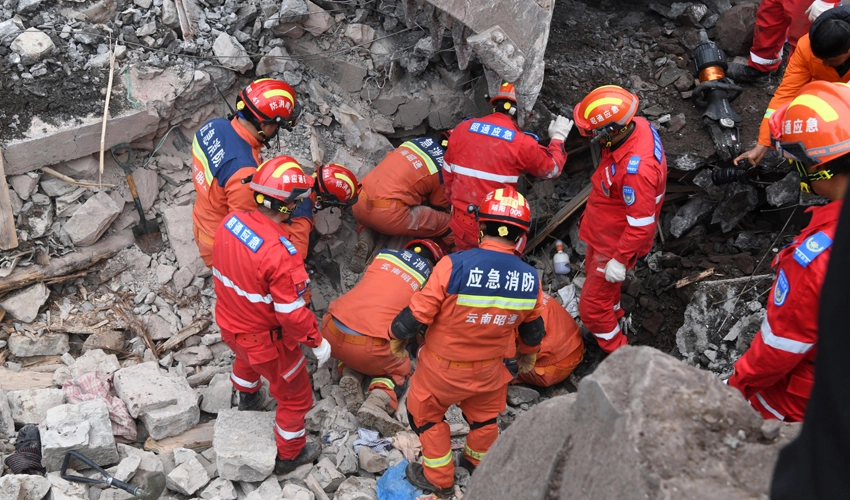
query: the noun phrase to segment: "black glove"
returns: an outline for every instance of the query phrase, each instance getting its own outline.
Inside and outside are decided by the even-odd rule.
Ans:
[[[513,379],[517,378],[519,371],[519,366],[515,358],[507,358],[503,360],[506,367],[511,374]]]

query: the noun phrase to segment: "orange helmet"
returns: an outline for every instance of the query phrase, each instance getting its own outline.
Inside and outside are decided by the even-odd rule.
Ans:
[[[512,187],[504,187],[487,194],[480,207],[476,209],[471,206],[472,210],[476,215],[476,219],[480,222],[492,222],[512,226],[525,232],[530,228],[531,211],[526,199]],[[498,230],[499,236],[506,237],[509,231],[508,227],[502,225]]]
[[[268,78],[256,80],[250,84],[238,95],[236,108],[240,116],[253,123],[270,124],[274,123],[288,130],[294,127],[301,110],[300,104],[297,103],[295,92],[290,85],[282,81]]]
[[[313,180],[309,175],[305,174],[300,166],[294,158],[287,156],[278,156],[262,163],[252,177],[250,187],[255,193],[255,200],[258,204],[283,213],[292,213],[285,205],[309,197],[312,190]]]
[[[345,207],[353,205],[357,200],[359,192],[360,186],[356,177],[350,170],[339,164],[330,163],[319,167],[314,175],[317,182],[317,187],[316,208],[321,209],[327,207]]]
[[[615,129],[627,126],[635,116],[639,103],[639,98],[621,87],[614,85],[606,85],[593,90],[579,103],[575,107],[573,112],[575,123],[581,135],[587,137],[598,135],[606,135]]]
[[[435,263],[445,256],[445,253],[439,245],[430,239],[415,239],[406,244],[404,248],[412,251]]]

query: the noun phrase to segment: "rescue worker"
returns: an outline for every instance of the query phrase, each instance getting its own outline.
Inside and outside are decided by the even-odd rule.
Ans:
[[[431,138],[421,137],[407,141],[390,153],[370,172],[363,179],[358,202],[351,208],[358,225],[358,231],[362,234],[364,227],[386,235],[398,235],[422,238],[446,238],[449,233],[450,214],[446,211],[448,207],[443,180],[443,158],[445,151],[439,142]],[[355,256],[365,262],[371,249],[365,239],[360,239],[355,249]]]
[[[844,5],[829,10],[815,20],[810,29],[808,34],[800,38],[797,49],[789,62],[782,80],[769,103],[760,127],[757,146],[735,158],[734,163],[744,159],[755,165],[761,161],[771,146],[769,120],[774,111],[795,98],[803,86],[812,81],[821,80],[831,82],[850,82],[850,5]]]
[[[409,305],[398,314],[391,324],[391,348],[396,355],[406,356],[405,344],[427,327],[423,345],[419,350],[417,368],[411,379],[407,398],[408,420],[422,442],[423,464],[410,463],[406,471],[408,481],[421,489],[442,494],[449,493],[455,480],[449,426],[443,419],[448,406],[458,403],[470,427],[461,463],[472,472],[498,437],[497,417],[505,409],[508,383],[514,378],[502,361],[518,335],[519,343],[519,372],[524,373],[532,369],[545,332],[543,318],[543,293],[536,270],[514,255],[514,246],[530,225],[530,210],[524,197],[510,186],[487,194],[476,213],[481,239],[480,248],[451,254],[437,264],[422,290],[414,294]]]
[[[329,304],[328,311],[322,321],[322,335],[330,341],[333,357],[342,365],[372,377],[368,387],[369,393],[382,392],[391,412],[398,410],[398,397],[402,394],[412,370],[410,360],[394,356],[389,347],[389,327],[396,315],[410,303],[411,296],[422,287],[430,275],[432,268],[444,255],[440,247],[432,240],[412,240],[402,251],[385,248],[378,253],[356,286]],[[339,383],[346,393],[356,391],[359,401],[363,401],[361,385],[348,375]],[[398,422],[365,422],[360,418],[362,424],[377,428],[385,436],[391,436],[390,430],[398,427]],[[360,408],[348,408],[355,414]],[[385,405],[375,402],[379,408]]]
[[[562,116],[557,116],[549,125],[548,132],[551,139],[548,147],[540,146],[535,135],[520,131],[517,124],[517,108],[514,84],[504,83],[490,101],[493,106],[493,113],[484,117],[467,119],[456,126],[450,135],[444,161],[444,179],[447,199],[452,205],[450,225],[457,250],[477,248],[479,230],[474,217],[466,211],[470,204],[476,205],[489,193],[501,187],[516,187],[521,173],[528,173],[538,178],[553,179],[560,175],[566,160],[564,142],[574,122]]]
[[[787,39],[791,47],[789,58],[793,57],[799,39],[807,33],[812,23],[824,12],[836,6],[841,2],[825,2],[821,0],[762,0],[757,9],[753,40],[747,65],[731,62],[725,75],[739,82],[757,82],[766,79],[768,75],[778,69],[782,61],[782,52]]]
[[[601,160],[591,179],[592,188],[581,223],[579,237],[588,244],[585,263],[586,279],[580,299],[579,308],[581,320],[605,352],[610,353],[628,342],[618,322],[625,315],[620,306],[620,290],[628,269],[633,268],[638,258],[647,254],[652,247],[666,187],[667,165],[663,147],[657,132],[645,119],[635,116],[639,103],[639,98],[619,86],[607,85],[593,90],[574,108],[574,117],[578,130],[583,136],[590,137],[602,147]]]
[[[579,326],[569,313],[554,299],[544,291],[543,298],[543,311],[542,318],[545,325],[546,334],[542,340],[535,364],[532,370],[518,375],[516,381],[538,386],[549,387],[564,381],[582,361],[584,352],[584,344]]]
[[[331,350],[329,342],[321,337],[315,316],[306,308],[303,296],[308,289],[309,279],[302,260],[281,223],[290,216],[299,200],[310,196],[312,182],[293,158],[281,156],[262,163],[250,183],[257,209],[236,211],[225,217],[215,234],[213,253],[213,272],[216,297],[215,316],[224,341],[236,354],[231,379],[239,393],[257,394],[261,386],[260,375],[268,380],[271,395],[276,399],[275,434],[278,453],[274,472],[281,474],[314,460],[320,455],[320,446],[314,441],[307,441],[304,417],[312,405],[312,388],[299,342],[311,348],[320,366],[329,360]]]
[[[831,252],[831,248],[850,174],[850,89],[849,85],[817,81],[804,86],[798,96],[775,112],[770,120],[771,132],[778,149],[785,157],[795,161],[802,178],[801,189],[827,197],[830,201],[827,205],[812,207],[807,210],[812,215],[810,223],[790,244],[779,252],[772,265],[779,271],[768,300],[766,316],[750,347],[735,364],[735,371],[728,384],[739,389],[757,411],[765,418],[794,422],[803,420],[810,391],[814,382],[814,367],[818,337],[818,314],[821,292]]]
[[[279,80],[265,78],[254,81],[239,93],[236,102],[236,114],[227,118],[214,118],[203,125],[194,136],[192,148],[193,154],[193,182],[197,195],[193,210],[194,234],[201,256],[208,267],[212,266],[212,259],[214,235],[224,217],[235,210],[256,210],[252,192],[242,181],[254,173],[261,162],[260,148],[277,135],[281,127],[289,131],[294,127],[301,110],[294,91],[288,84]]]

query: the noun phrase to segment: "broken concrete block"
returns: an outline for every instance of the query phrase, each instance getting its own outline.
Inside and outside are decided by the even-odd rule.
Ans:
[[[0,22],[0,43],[4,46],[9,46],[14,39],[25,29],[19,18],[14,17]]]
[[[72,482],[62,479],[59,472],[52,472],[46,475],[51,487],[48,500],[89,500],[87,484],[82,483]],[[74,473],[69,471],[70,475]]]
[[[368,48],[375,39],[375,31],[370,25],[356,23],[347,24],[343,33],[347,37],[356,45]]]
[[[198,490],[207,484],[210,479],[206,471],[197,458],[193,457],[186,460],[169,473],[166,478],[166,487],[171,490],[182,494],[191,496]]]
[[[68,161],[61,165],[65,168],[70,176],[78,180],[83,179],[96,179],[99,174],[99,160],[90,154],[81,158]]]
[[[89,336],[83,344],[82,352],[85,353],[91,350],[101,350],[110,353],[123,353],[126,341],[124,331],[113,330],[94,334]]]
[[[16,424],[40,424],[45,418],[47,411],[51,408],[64,404],[64,395],[61,389],[50,389],[29,389],[17,391],[10,391],[6,393],[7,399],[11,412],[12,418]]]
[[[378,473],[382,472],[388,468],[388,463],[387,458],[381,455],[367,446],[361,446],[358,453],[359,465],[361,469],[371,473]]]
[[[39,183],[40,175],[32,173],[28,173],[26,174],[11,176],[7,179],[10,185],[22,200],[26,200],[37,190]]]
[[[77,187],[64,181],[64,180],[51,176],[46,176],[40,181],[40,185],[45,194],[50,197],[58,197],[69,193],[75,191]]]
[[[109,195],[104,192],[99,192],[87,200],[68,221],[64,224],[63,228],[68,234],[75,245],[83,247],[94,244],[118,216],[122,210]]]
[[[522,404],[536,403],[539,398],[539,393],[532,388],[520,385],[509,385],[507,399],[509,405],[518,406]]]
[[[219,477],[211,481],[201,493],[200,497],[206,500],[210,500],[216,498],[223,500],[237,500],[237,492],[232,482],[228,480]]]
[[[695,196],[679,209],[675,216],[672,219],[670,225],[670,233],[677,238],[680,237],[695,226],[707,216],[714,208],[716,204],[699,196]]]
[[[68,335],[63,333],[45,333],[38,337],[35,341],[27,336],[17,333],[13,333],[9,338],[8,342],[9,350],[13,355],[20,358],[36,356],[42,356],[61,355],[66,353],[70,350]]]
[[[525,56],[515,43],[499,25],[489,28],[477,34],[467,38],[467,43],[478,56],[482,63],[497,73],[505,81],[514,82],[521,77],[525,60]]]
[[[119,369],[114,375],[113,381],[117,395],[124,401],[131,416],[141,419],[152,438],[157,439],[177,435],[189,429],[198,423],[200,414],[196,394],[183,377],[162,372],[155,361]]]
[[[339,485],[334,496],[334,500],[378,500],[376,480],[362,477],[352,476]]]
[[[49,296],[49,289],[42,283],[38,283],[4,298],[0,305],[12,317],[26,323],[34,321],[38,314],[38,310],[46,301]]]
[[[748,55],[753,42],[757,3],[743,2],[720,14],[715,24],[717,45],[730,57]]]
[[[298,23],[307,19],[310,14],[306,0],[282,0],[280,3],[279,17],[281,23]]]
[[[316,36],[320,35],[331,28],[334,23],[333,17],[323,9],[317,5],[307,0],[308,16],[301,24],[305,30]]]
[[[78,357],[73,365],[60,367],[54,372],[53,379],[53,383],[58,386],[62,386],[67,381],[78,377],[83,374],[95,371],[103,372],[110,375],[120,369],[120,365],[115,354],[108,354],[98,348],[86,351],[82,356]]]
[[[277,455],[274,432],[274,412],[249,412],[229,409],[219,412],[215,425],[213,444],[216,454],[216,464],[220,477],[233,481],[262,481],[272,473]]]
[[[765,189],[767,197],[767,201],[771,206],[778,207],[796,202],[800,199],[800,175],[795,171],[788,173],[783,179],[770,185]]]
[[[168,283],[172,278],[176,270],[177,269],[173,266],[165,264],[161,264],[156,267],[156,272],[157,282],[163,285]]]
[[[758,194],[754,186],[748,184],[737,182],[727,186],[726,195],[723,201],[719,204],[712,217],[711,223],[715,224],[719,223],[724,233],[731,231],[741,220],[755,208],[758,202]]]
[[[129,482],[135,475],[141,463],[142,459],[139,455],[129,455],[120,460],[119,464],[112,470],[108,471],[117,479],[124,482]]]
[[[285,71],[297,69],[298,65],[294,60],[290,59],[289,54],[284,47],[274,47],[269,53],[262,57],[257,64],[255,72],[257,76],[268,75],[274,73],[282,73]]]
[[[0,389],[0,437],[9,438],[15,436],[15,424],[7,397],[6,391]]]
[[[153,340],[165,340],[171,337],[177,330],[177,328],[159,314],[152,314],[147,319],[147,323],[146,325],[148,332]]]
[[[73,450],[79,451],[99,465],[106,466],[119,462],[119,458],[113,434],[107,406],[103,400],[97,399],[76,404],[64,404],[49,409],[46,413],[45,420],[39,426],[42,444],[42,463],[48,471],[56,471],[60,469],[66,452]],[[81,464],[74,467],[79,469]]]
[[[187,347],[175,353],[173,358],[177,361],[182,363],[186,366],[197,366],[206,364],[213,359],[213,354],[207,346],[203,345],[196,345],[198,346]]]
[[[157,455],[151,452],[145,451],[135,447],[120,443],[118,443],[117,448],[120,459],[125,459],[132,456],[137,456],[140,460],[135,472],[134,476],[137,480],[141,478],[146,478],[158,473],[164,473],[163,463]]]
[[[319,234],[325,236],[334,234],[340,229],[342,224],[339,211],[323,210],[314,214],[314,218],[315,228]]]
[[[224,373],[215,374],[208,387],[203,391],[202,395],[201,410],[210,413],[217,413],[231,408],[233,389],[233,385],[228,374]]]
[[[325,492],[330,493],[335,492],[341,483],[345,480],[345,476],[339,472],[329,458],[325,457],[320,460],[313,469],[311,473]]]
[[[43,32],[35,28],[30,28],[15,38],[10,47],[12,51],[20,55],[22,60],[25,64],[37,62],[51,53],[55,47],[51,38]]]
[[[139,168],[133,171],[133,177],[139,195],[139,199],[145,212],[149,211],[152,207],[159,193],[159,177],[155,171],[143,168]],[[133,202],[132,197],[128,190],[123,197],[126,202]]]
[[[233,36],[229,35],[225,32],[221,32],[213,44],[213,50],[214,54],[222,65],[226,67],[242,73],[252,68],[253,64],[244,47]]]
[[[264,500],[274,498],[281,498],[282,490],[280,485],[276,477],[272,475],[260,484],[258,488],[248,494],[245,500]]]
[[[282,489],[281,497],[290,500],[314,500],[315,496],[313,492],[304,487],[294,483],[286,483]]]
[[[211,272],[205,265],[199,254],[198,248],[194,240],[192,212],[192,205],[165,208],[163,212],[163,219],[170,243],[181,268],[186,268],[196,276],[204,277],[209,276]],[[175,277],[175,285],[177,285],[176,276]]]
[[[10,474],[0,478],[0,498],[12,500],[40,500],[45,497],[50,489],[51,484],[48,478],[36,475],[22,474],[18,475]]]

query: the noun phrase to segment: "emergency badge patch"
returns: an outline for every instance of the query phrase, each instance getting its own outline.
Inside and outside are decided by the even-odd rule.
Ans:
[[[782,306],[785,302],[787,298],[788,294],[790,290],[790,285],[784,271],[780,269],[779,273],[774,290],[773,296],[774,304],[777,306]]]
[[[641,162],[641,156],[632,156],[629,160],[627,167],[627,174],[637,174],[639,170],[640,160]]]
[[[309,284],[309,279],[303,282],[295,284],[296,290],[296,292],[299,297],[303,296],[306,292],[308,288]]]
[[[629,186],[624,186],[622,190],[623,198],[627,206],[633,205],[636,200],[635,192],[633,188]]]
[[[296,247],[287,239],[281,235],[280,239],[281,243],[282,243],[289,253],[290,255],[294,255],[298,252],[297,251]]]
[[[605,196],[608,197],[610,196],[610,191],[606,184],[604,180],[601,180],[600,182],[602,191]]]
[[[801,266],[806,267],[819,255],[832,245],[833,240],[827,236],[824,232],[818,232],[804,241],[800,246],[795,249],[794,258]]]

